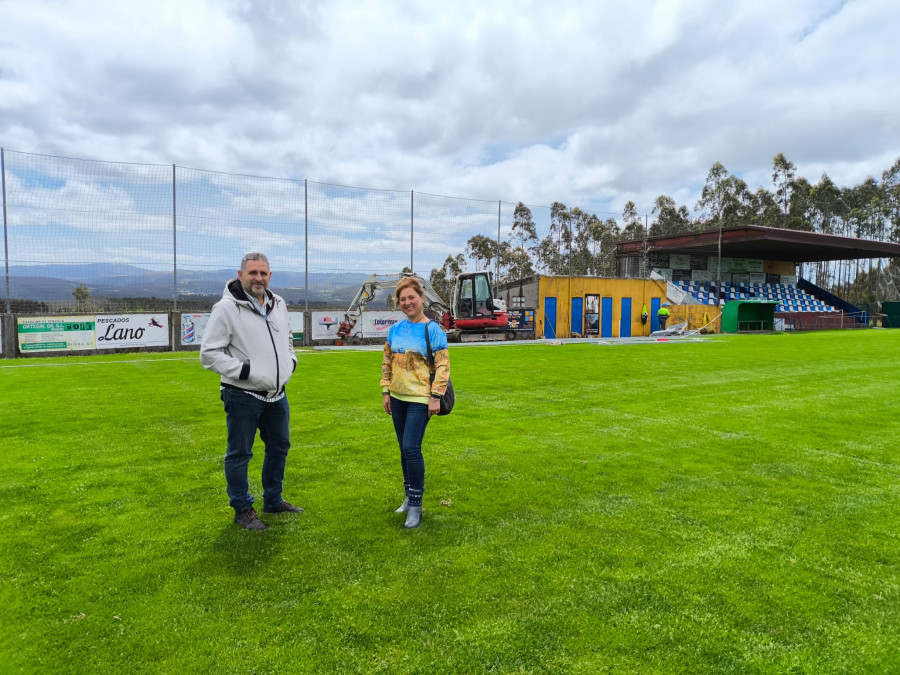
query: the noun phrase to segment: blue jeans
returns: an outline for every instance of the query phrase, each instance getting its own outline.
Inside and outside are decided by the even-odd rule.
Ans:
[[[429,419],[427,414],[428,408],[427,404],[408,402],[391,397],[391,408],[392,418],[401,452],[401,463],[406,491],[406,495],[411,506],[421,506],[424,484],[425,467],[422,451],[422,442]]]
[[[236,511],[243,511],[252,507],[254,499],[248,490],[248,464],[253,455],[252,448],[258,428],[265,447],[265,452],[262,470],[263,502],[265,508],[276,508],[283,501],[282,489],[286,460],[290,446],[289,433],[289,407],[286,395],[276,402],[265,402],[239,390],[225,388],[220,391],[225,406],[227,431],[227,448],[224,465],[229,503]]]

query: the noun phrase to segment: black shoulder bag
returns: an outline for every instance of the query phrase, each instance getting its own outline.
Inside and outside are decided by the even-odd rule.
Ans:
[[[448,415],[452,410],[455,403],[455,395],[451,380],[448,378],[447,386],[444,394],[440,399],[440,409],[437,415]],[[430,370],[430,380],[433,384],[435,374],[434,355],[430,344],[429,333],[429,324],[432,322],[426,322],[425,335],[427,350],[427,360]]]

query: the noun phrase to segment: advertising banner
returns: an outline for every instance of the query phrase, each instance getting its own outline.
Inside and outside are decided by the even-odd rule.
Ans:
[[[510,310],[508,314],[509,318],[508,326],[517,331],[534,333],[535,329],[535,309],[517,309],[515,310]],[[592,307],[596,307],[597,303],[588,302],[588,310]],[[595,298],[599,299],[599,296],[586,296],[586,298]]]
[[[29,317],[17,319],[19,349],[23,352],[91,350],[96,348],[95,316],[72,316],[70,317]]]
[[[294,341],[302,341],[304,333],[304,312],[288,312],[292,335]]]
[[[723,276],[730,272],[732,263],[732,259],[724,257],[720,258],[711,255],[708,262],[708,266],[709,270],[715,273],[721,273]]]
[[[690,255],[690,270],[708,270],[708,258],[705,256]]]
[[[698,269],[694,269],[692,272],[692,281],[697,282],[713,282],[713,273],[707,270]]]
[[[654,251],[648,253],[648,260],[650,267],[656,269],[673,267],[669,262],[669,253]]]
[[[778,275],[783,275],[781,274],[789,275],[795,273],[795,265],[793,262],[779,261],[764,261],[764,271],[769,274]]]
[[[687,295],[685,291],[670,282],[667,282],[667,296],[669,300],[676,304],[684,304]]]
[[[158,314],[136,314],[99,316],[95,317],[96,329],[96,349],[106,349],[163,346],[169,346],[169,320],[167,312]]]
[[[210,317],[210,313],[181,313],[181,335],[180,342],[181,346],[197,345],[201,344],[204,331]]]
[[[767,274],[758,272],[754,272],[749,274],[749,281],[752,283],[759,283],[761,284],[766,283]]]
[[[340,323],[344,317],[343,313],[333,312],[312,312],[312,340],[332,340],[337,339],[337,333]]]
[[[781,278],[781,283],[788,284],[796,285],[798,281],[798,275],[781,275],[780,280]]]
[[[674,270],[686,270],[691,269],[691,255],[675,254],[674,253],[670,255],[670,267]]]
[[[747,266],[748,260],[739,258],[735,258],[730,260],[730,271],[734,273],[747,273]]]
[[[355,326],[355,333],[360,335],[364,338],[382,338],[386,339],[390,327],[402,320],[406,317],[402,311],[389,311],[365,311]]]
[[[184,346],[201,345],[204,332],[210,317],[210,313],[181,313],[180,345]],[[304,329],[304,312],[288,312],[292,334],[295,341],[302,341]]]

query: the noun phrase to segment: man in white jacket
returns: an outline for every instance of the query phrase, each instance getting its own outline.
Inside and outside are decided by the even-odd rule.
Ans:
[[[266,525],[260,521],[253,507],[254,499],[248,489],[248,466],[257,429],[265,446],[265,455],[262,469],[263,513],[303,512],[282,498],[282,487],[286,460],[290,445],[289,407],[285,387],[297,364],[289,318],[284,300],[268,290],[271,274],[266,256],[261,253],[248,253],[242,260],[238,277],[227,282],[221,300],[215,304],[203,335],[200,357],[203,367],[221,375],[221,396],[226,411],[227,447],[224,465],[229,502],[235,513],[234,522],[249,530],[266,530]]]

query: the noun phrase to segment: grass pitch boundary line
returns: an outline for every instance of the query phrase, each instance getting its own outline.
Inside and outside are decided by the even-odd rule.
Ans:
[[[0,365],[0,369],[11,369],[33,367],[63,367],[79,365],[104,365],[169,362],[199,362],[199,352],[194,352],[194,356],[188,357],[166,358],[153,358],[110,360],[86,361],[67,360],[63,362],[53,362],[25,363],[20,359],[13,363],[5,365]],[[297,354],[304,356],[323,353],[306,348],[298,348]],[[43,357],[47,358],[58,358],[67,359],[67,357]],[[383,348],[379,345],[378,350]],[[104,355],[96,355],[99,357]]]
[[[93,361],[89,362],[77,361],[57,363],[24,363],[12,365],[0,365],[0,369],[9,369],[33,367],[62,367],[80,365],[109,365],[124,364],[143,363],[200,361],[197,356],[191,358],[139,359],[104,361]]]

